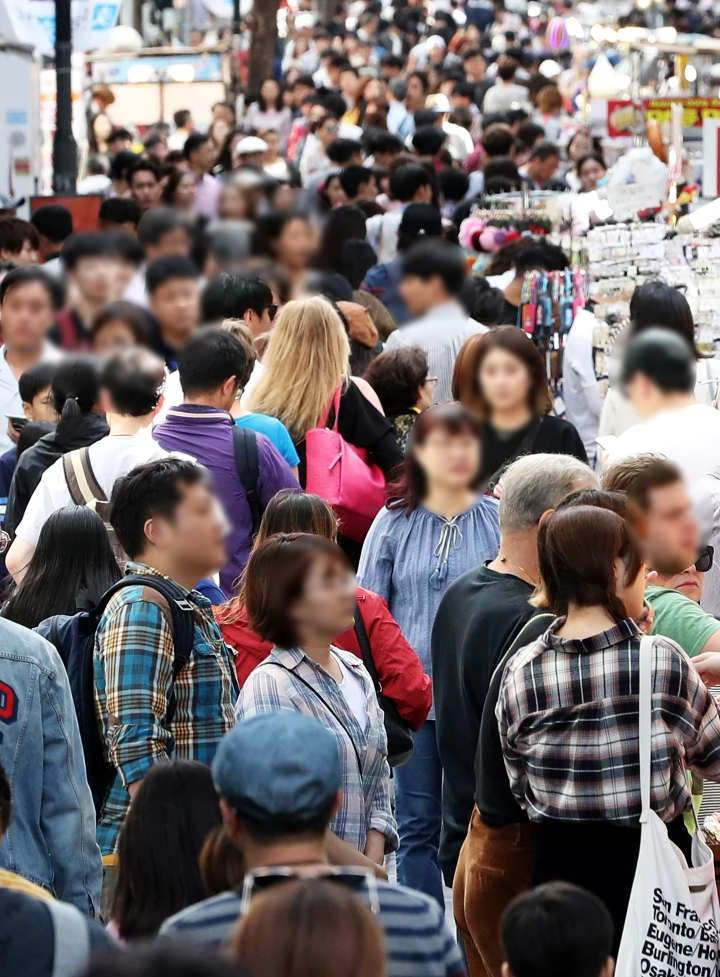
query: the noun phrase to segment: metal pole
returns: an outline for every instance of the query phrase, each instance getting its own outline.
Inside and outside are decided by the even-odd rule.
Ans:
[[[241,20],[240,9],[240,0],[233,0],[232,27],[232,33],[234,44],[238,44],[239,40]]]
[[[56,83],[56,122],[53,149],[53,187],[56,193],[74,194],[76,190],[77,164],[77,148],[72,129],[72,100],[71,77],[72,37],[71,0],[55,0],[56,18],[55,59]]]

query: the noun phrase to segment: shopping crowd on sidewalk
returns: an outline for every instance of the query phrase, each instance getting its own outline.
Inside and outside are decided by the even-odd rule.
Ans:
[[[77,230],[66,206],[48,203],[23,220],[9,206],[0,216],[0,508],[3,530],[0,685],[0,970],[11,977],[608,977],[618,954],[626,959],[641,892],[648,819],[652,814],[686,868],[705,849],[695,811],[711,814],[720,773],[720,713],[711,690],[720,680],[720,582],[712,562],[720,533],[720,419],[707,376],[720,378],[713,359],[701,359],[691,309],[683,295],[658,279],[636,289],[605,402],[583,353],[567,343],[564,403],[550,387],[549,361],[520,324],[526,272],[564,272],[570,256],[532,231],[505,241],[479,276],[459,229],[486,195],[523,189],[590,194],[606,174],[604,147],[581,122],[589,52],[550,35],[574,13],[572,0],[543,6],[534,20],[488,0],[444,5],[408,0],[391,8],[360,0],[323,22],[305,6],[292,14],[276,73],[243,103],[218,102],[206,120],[185,111],[143,133],[113,124],[112,92],[94,91],[90,156],[78,190],[103,194],[96,228]],[[710,34],[720,29],[710,5],[675,3],[668,14]],[[670,951],[623,973],[683,977],[682,960]]]

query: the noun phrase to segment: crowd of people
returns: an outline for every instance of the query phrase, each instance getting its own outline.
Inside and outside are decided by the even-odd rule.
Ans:
[[[573,13],[569,0],[528,21],[497,0],[430,10],[415,0],[387,9],[369,0],[322,22],[307,10],[296,13],[273,75],[237,106],[219,102],[202,125],[187,110],[143,133],[113,125],[108,93],[95,92],[91,155],[78,190],[103,194],[96,229],[77,231],[70,210],[56,202],[36,209],[29,220],[0,213],[0,498],[4,545],[0,626],[0,932],[5,974],[39,977],[610,977],[623,932],[640,846],[639,680],[642,636],[652,641],[651,805],[681,853],[691,853],[693,801],[713,807],[712,781],[720,781],[720,713],[709,687],[720,681],[720,576],[713,573],[714,546],[720,545],[720,431],[714,362],[700,355],[686,298],[659,280],[637,288],[604,402],[581,352],[568,342],[562,400],[551,393],[547,358],[519,325],[524,275],[569,267],[564,251],[531,231],[497,248],[484,275],[458,242],[461,223],[487,195],[523,187],[580,193],[595,189],[606,173],[603,148],[579,122],[589,52],[548,44],[551,18]]]

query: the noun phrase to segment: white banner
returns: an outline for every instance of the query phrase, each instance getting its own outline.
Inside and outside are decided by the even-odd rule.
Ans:
[[[50,56],[54,54],[55,30],[55,0],[0,0],[0,26],[9,21],[9,29],[4,27],[4,33],[10,33],[13,40],[34,46],[40,53]],[[80,52],[94,50],[102,46],[109,32],[117,23],[122,0],[72,0],[71,12],[72,16],[73,51]]]

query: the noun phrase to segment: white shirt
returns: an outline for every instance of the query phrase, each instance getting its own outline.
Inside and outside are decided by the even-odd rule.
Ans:
[[[403,204],[401,208],[382,214],[373,215],[366,223],[366,238],[373,248],[377,256],[378,263],[386,263],[394,260],[397,256],[397,245],[398,235],[403,213],[407,204]]]
[[[386,349],[417,345],[424,349],[428,357],[429,375],[439,378],[433,395],[436,402],[452,401],[452,376],[457,355],[467,339],[478,333],[487,332],[487,327],[468,317],[461,305],[452,300],[435,307],[419,318],[400,327],[391,334],[386,343]]]
[[[332,656],[339,667],[342,674],[342,680],[338,687],[353,715],[361,729],[366,730],[368,719],[367,703],[364,688],[360,680],[353,670],[346,666],[339,656]]]
[[[524,106],[529,102],[530,98],[528,88],[513,82],[505,82],[498,78],[495,84],[487,90],[483,102],[483,114],[506,112],[519,105]]]
[[[563,399],[566,410],[566,417],[576,428],[582,439],[589,459],[594,459],[597,449],[596,442],[602,403],[599,385],[596,378],[592,352],[594,331],[597,324],[596,317],[586,310],[579,310],[567,337],[563,358]]]
[[[12,448],[12,442],[7,433],[8,417],[24,417],[23,403],[20,397],[18,381],[6,360],[6,348],[3,344],[0,348],[0,454]],[[50,343],[46,341],[40,361],[55,362],[63,356],[60,351]]]
[[[720,545],[720,411],[705,404],[695,403],[682,408],[665,411],[628,429],[609,448],[608,464],[634,455],[650,453],[664,455],[681,469],[700,524],[703,542],[712,544],[718,552]],[[720,575],[715,567],[707,577],[701,605],[708,613],[718,614],[720,610]]]
[[[609,451],[609,463],[635,455],[648,453],[664,455],[680,467],[691,490],[704,476],[720,474],[720,412],[705,404],[693,403],[682,408],[662,411],[653,417],[631,427],[619,436]]]
[[[89,461],[96,479],[109,500],[116,481],[137,466],[166,457],[168,453],[152,439],[150,426],[133,435],[109,435],[89,446]],[[74,505],[66,481],[61,457],[45,471],[37,488],[31,497],[22,520],[17,529],[17,537],[25,542],[36,545],[42,527],[51,514],[58,508]]]
[[[146,308],[149,305],[146,284],[146,265],[144,264],[138,268],[126,287],[123,297],[125,300]]]

